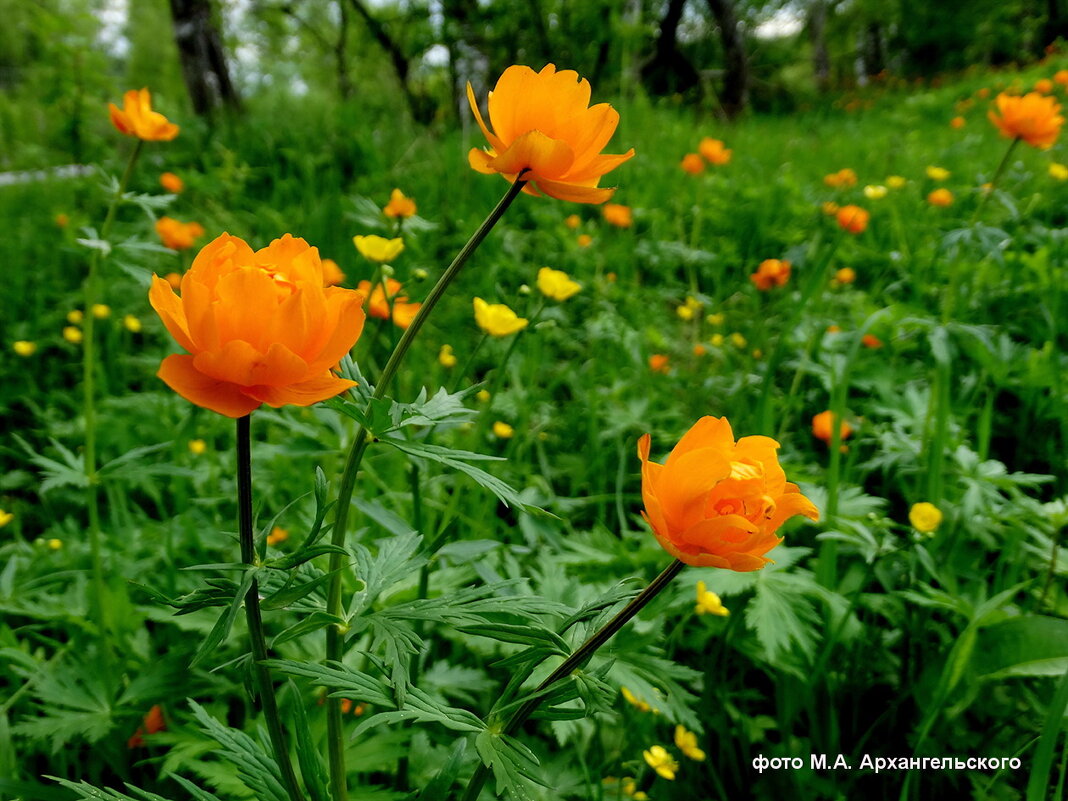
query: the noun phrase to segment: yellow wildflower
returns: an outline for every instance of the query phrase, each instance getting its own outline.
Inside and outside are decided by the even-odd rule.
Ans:
[[[105,304],[98,304],[100,303],[92,305],[92,312],[94,317],[98,319],[104,319],[110,316],[111,312],[110,307]]]
[[[581,290],[581,285],[570,278],[567,273],[547,267],[542,267],[539,271],[537,277],[537,287],[547,297],[560,302],[567,300]]]
[[[1055,162],[1050,164],[1049,169],[1049,175],[1053,178],[1060,181],[1068,180],[1068,166]]]
[[[677,307],[676,312],[679,318],[688,321],[693,320],[700,311],[702,307],[702,303],[692,296],[688,296],[684,304]]]
[[[509,306],[502,304],[490,304],[476,296],[473,301],[473,305],[476,322],[485,333],[495,337],[503,337],[518,332],[527,326],[529,321],[524,318],[520,318]]]
[[[381,263],[389,262],[396,258],[404,249],[403,239],[399,238],[388,239],[375,235],[355,236],[353,241],[358,252],[370,261]]]
[[[897,175],[892,175],[887,177],[886,184],[890,189],[900,189],[906,185],[907,181],[905,177]]]
[[[84,314],[80,309],[75,309],[67,313],[66,318],[69,323],[73,325],[80,324],[84,318]]]
[[[695,611],[697,615],[708,614],[719,616],[727,616],[730,614],[728,609],[724,607],[718,595],[708,590],[704,581],[698,581],[696,587],[696,604]]]
[[[869,199],[880,199],[885,197],[888,192],[888,188],[883,185],[866,185],[863,190],[865,196]]]
[[[63,330],[62,334],[65,340],[66,340],[72,344],[80,344],[83,340],[83,334],[81,330],[73,326],[66,326]]]
[[[494,421],[492,428],[494,435],[501,439],[510,439],[514,434],[514,428],[508,424],[502,421]]]
[[[643,751],[643,755],[648,765],[653,768],[658,775],[667,780],[674,780],[679,766],[678,762],[660,745],[654,745],[649,749]]]
[[[943,519],[943,513],[934,504],[927,502],[920,502],[913,505],[909,512],[909,520],[914,529],[922,533],[933,533],[940,525]]]
[[[491,397],[491,393],[485,389],[481,389],[476,395],[477,400],[484,403],[489,401]]]
[[[735,332],[730,335],[731,342],[737,347],[740,348],[744,348],[747,344],[747,340],[740,332]]]
[[[204,439],[195,439],[188,442],[188,450],[195,455],[200,455],[206,452],[207,445]]]
[[[13,513],[8,512],[1,508],[0,509],[0,528],[4,527],[14,519]]]
[[[929,179],[936,181],[942,181],[947,179],[952,174],[944,168],[935,166],[928,166],[926,169],[926,174]]]
[[[717,326],[722,324],[724,321],[724,313],[714,313],[706,316],[706,322],[711,325]]]
[[[713,346],[718,347],[722,346],[724,341],[724,337],[721,333],[717,333],[712,335],[710,341]]]
[[[703,761],[706,756],[705,752],[698,747],[696,734],[687,730],[683,725],[676,725],[674,736],[675,744],[684,755],[689,758],[696,761]]]
[[[447,368],[455,367],[457,363],[457,357],[454,355],[452,346],[448,344],[443,344],[439,352],[438,359],[440,364]]]
[[[129,331],[133,333],[139,333],[142,329],[142,323],[136,316],[128,314],[123,317],[123,326]]]
[[[61,539],[55,538],[50,538],[46,543],[49,549],[56,551],[63,547],[63,543]]]
[[[623,697],[627,702],[641,711],[646,712],[651,710],[651,706],[646,702],[636,697],[626,686],[621,687],[621,693]]]
[[[33,355],[37,349],[36,343],[24,340],[14,341],[12,348],[16,354],[23,357],[28,357]]]

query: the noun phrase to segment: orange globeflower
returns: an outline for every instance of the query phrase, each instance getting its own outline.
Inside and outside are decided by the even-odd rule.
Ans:
[[[359,292],[335,287],[325,288],[319,250],[288,234],[255,253],[245,241],[224,233],[202,249],[181,282],[181,296],[176,295],[165,280],[153,276],[149,300],[170,333],[188,354],[166,356],[157,375],[190,402],[234,418],[245,416],[263,403],[276,407],[287,405],[308,406],[334,396],[355,384],[329,372],[351,348],[362,333],[365,316],[361,308],[364,298]]]
[[[1053,77],[1053,81],[1058,84],[1062,86],[1068,86],[1068,70],[1062,69],[1056,72]]]
[[[649,461],[650,434],[642,435],[637,447],[642,466],[643,515],[660,544],[672,555],[691,566],[716,567],[745,572],[761,569],[770,560],[764,555],[782,541],[775,533],[786,520],[798,514],[818,519],[818,509],[792,483],[788,483],[776,455],[779,443],[765,436],[747,436],[736,442],[728,420],[707,416],[700,419],[680,440],[663,465]]]
[[[954,196],[947,188],[940,188],[934,190],[928,194],[927,199],[928,203],[935,206],[948,207],[954,202]]]
[[[878,349],[883,347],[884,343],[879,338],[872,334],[868,333],[862,336],[861,343],[866,347],[872,349]]]
[[[622,228],[628,228],[632,226],[633,222],[633,215],[630,207],[619,204],[612,204],[610,203],[603,206],[603,214],[605,221],[614,226]]]
[[[385,291],[381,282],[377,282],[372,292],[370,281],[366,280],[360,281],[356,290],[367,299],[366,304],[368,313],[373,317],[385,320],[390,319],[390,301],[393,306],[393,322],[402,329],[406,330],[420,309],[421,303],[409,303],[407,296],[399,294],[402,287],[401,282],[388,277]]]
[[[705,168],[704,162],[699,154],[693,153],[687,153],[680,162],[680,166],[682,170],[692,175],[697,175],[703,172]]]
[[[165,729],[166,725],[161,706],[157,704],[152,706],[148,712],[144,717],[142,725],[135,732],[127,741],[127,748],[132,749],[145,746],[143,735],[147,734],[150,735],[155,734]]]
[[[386,206],[383,208],[383,212],[386,217],[397,218],[407,218],[413,216],[417,210],[414,200],[404,195],[400,189],[396,188],[392,190],[390,199]]]
[[[788,260],[768,259],[761,262],[756,272],[750,275],[750,280],[760,291],[767,291],[776,286],[782,287],[788,282],[791,272],[791,264]]]
[[[1032,92],[1021,97],[1002,93],[996,97],[997,114],[992,109],[987,116],[1006,138],[1019,139],[1036,148],[1049,149],[1057,139],[1064,119],[1059,113],[1062,108],[1053,97]]]
[[[166,191],[177,194],[183,191],[184,187],[184,181],[178,176],[171,172],[165,172],[160,175],[159,180],[161,185]]]
[[[824,182],[827,186],[848,188],[854,186],[857,182],[857,177],[855,171],[850,168],[844,168],[834,173],[829,174],[824,177]]]
[[[164,245],[173,250],[182,250],[191,248],[194,244],[196,239],[205,233],[203,226],[195,222],[184,223],[164,215],[156,223],[155,228]]]
[[[862,233],[866,230],[870,217],[869,212],[862,208],[854,205],[846,205],[839,208],[836,214],[836,219],[839,226],[846,231],[852,234],[858,234]]]
[[[322,258],[322,264],[323,270],[324,286],[333,286],[341,284],[345,281],[346,276],[334,259]]]
[[[962,116],[957,116],[952,118],[950,122],[950,126],[955,129],[959,129],[963,128],[966,124],[966,119]]]
[[[649,357],[648,363],[651,371],[665,374],[669,373],[670,369],[669,361],[670,362],[669,356],[662,354],[654,354]]]
[[[698,148],[700,155],[704,157],[709,163],[719,166],[725,165],[730,162],[732,155],[732,150],[724,147],[724,143],[720,140],[709,137],[705,137],[700,142]]]
[[[152,110],[150,94],[148,88],[143,88],[139,91],[133,90],[124,93],[124,107],[121,111],[115,104],[109,103],[110,118],[113,124],[120,133],[136,137],[145,141],[171,141],[179,134],[179,127],[171,122],[163,115]]]
[[[1053,84],[1051,80],[1044,78],[1037,80],[1033,87],[1036,92],[1043,94],[1047,94],[1053,91]]]
[[[489,150],[471,149],[468,160],[473,169],[486,174],[498,173],[513,182],[521,172],[528,182],[523,191],[535,195],[541,193],[558,199],[584,203],[605,203],[615,190],[597,187],[601,177],[634,156],[633,148],[620,156],[600,153],[616,130],[620,115],[609,105],[603,103],[590,107],[591,88],[589,82],[570,69],[558,72],[551,63],[537,73],[529,67],[516,65],[505,70],[489,96],[488,115],[495,132],[488,130],[480,112],[471,85],[467,86],[468,99],[477,121],[490,146]]]
[[[833,435],[833,423],[834,419],[833,414],[829,409],[814,416],[812,420],[812,431],[814,436],[828,444],[832,441]],[[853,430],[849,423],[844,420],[840,423],[839,436],[839,440],[845,440],[852,434]]]

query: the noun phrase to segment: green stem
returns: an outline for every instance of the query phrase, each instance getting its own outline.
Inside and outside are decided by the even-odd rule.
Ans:
[[[372,399],[381,399],[395,376],[415,337],[438,302],[469,259],[525,186],[526,180],[517,179],[460,251],[432,289],[394,349],[380,377]],[[330,543],[339,549],[343,547],[346,539],[348,519],[357,472],[369,442],[368,430],[361,425],[349,450],[339,488]],[[331,787],[334,801],[345,801],[347,794],[344,746],[339,698],[327,698],[328,755]],[[341,592],[342,553],[336,552],[330,555],[329,570],[331,575],[327,600],[327,613],[338,617],[342,615]],[[335,661],[341,659],[344,630],[336,625],[327,627],[326,658]]]
[[[95,247],[90,255],[84,291],[83,330],[83,412],[85,431],[84,454],[84,470],[86,478],[86,500],[88,513],[93,587],[97,619],[100,625],[108,661],[111,660],[110,633],[112,629],[105,588],[101,549],[101,536],[97,486],[95,388],[96,357],[95,344],[95,317],[93,311],[98,299],[98,272],[103,252]],[[134,147],[107,211],[98,239],[105,243],[111,230],[119,206],[144,143],[139,139]]]
[[[599,648],[603,645],[672,581],[686,565],[679,560],[675,560],[656,577],[649,585],[606,624],[586,641],[539,685],[531,697],[514,712],[502,729],[503,735],[513,735],[539,706],[544,699],[547,690],[587,662]],[[463,797],[464,801],[476,801],[487,778],[487,767],[481,763],[475,771]]]
[[[254,578],[244,600],[253,660],[253,675],[275,756],[282,774],[282,778],[291,801],[303,801],[303,795],[290,759],[288,746],[282,726],[269,670],[263,664],[268,657],[260,609],[258,581]],[[252,568],[257,562],[254,543],[252,508],[250,414],[237,419],[237,473],[239,536],[242,562]]]
[[[973,223],[977,220],[988,199],[993,193],[1008,164],[1011,155],[1020,141],[1018,137],[1013,139],[1000,161],[990,182],[990,187],[982,196],[971,221]]]

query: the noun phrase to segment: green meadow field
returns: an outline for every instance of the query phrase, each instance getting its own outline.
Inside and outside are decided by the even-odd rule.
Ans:
[[[160,91],[147,65],[99,71],[89,49],[84,84],[7,91],[0,101],[0,257],[5,311],[0,317],[0,799],[24,801],[574,799],[1064,799],[1068,780],[1068,554],[1062,544],[1068,512],[1068,148],[1055,117],[1068,92],[1068,55],[1054,48],[1041,60],[917,79],[883,75],[725,120],[709,102],[647,92],[638,82],[592,83],[592,103],[611,103],[619,126],[596,153],[635,155],[601,176],[608,204],[555,198],[547,165],[550,139],[579,151],[594,135],[555,85],[510,94],[503,80],[487,112],[486,93],[512,65],[573,67],[564,60],[500,60],[468,78],[493,136],[540,135],[498,175],[471,169],[490,145],[463,96],[424,125],[394,92],[366,89],[345,101],[326,89],[246,91],[240,109],[197,115],[184,95],[175,60]],[[211,352],[196,329],[210,270],[247,276],[237,290],[211,277],[211,337],[240,339],[256,358]],[[267,346],[299,336],[333,344],[283,381]],[[125,116],[124,92],[145,86],[175,137]],[[164,358],[216,364],[201,391],[158,377]],[[1036,104],[1007,135],[999,94]],[[514,199],[488,232],[484,222],[508,191]]]

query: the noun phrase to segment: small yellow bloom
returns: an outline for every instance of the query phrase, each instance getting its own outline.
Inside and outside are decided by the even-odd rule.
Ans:
[[[667,780],[674,780],[679,766],[678,762],[660,745],[655,745],[648,749],[643,751],[643,755],[648,765],[653,768],[658,775]]]
[[[714,313],[706,316],[706,322],[711,325],[715,326],[719,326],[723,323],[725,318],[723,313]]]
[[[692,296],[688,296],[684,304],[677,307],[676,310],[677,316],[681,319],[689,321],[694,319],[701,310],[702,306],[701,302]]]
[[[79,328],[72,326],[68,326],[63,329],[62,335],[65,340],[72,344],[80,344],[83,340],[83,333]]]
[[[486,333],[495,337],[503,337],[517,332],[525,328],[529,321],[524,318],[520,318],[511,308],[504,304],[490,304],[476,296],[473,301],[474,313],[477,325]]]
[[[195,439],[188,442],[188,448],[190,452],[196,455],[200,455],[206,452],[207,445],[204,439]]]
[[[510,425],[502,421],[494,421],[492,428],[494,435],[501,439],[508,439],[514,436],[514,428]]]
[[[289,536],[289,531],[278,526],[275,526],[266,538],[266,544],[269,546],[274,546],[287,540]]]
[[[570,278],[567,273],[547,267],[542,267],[539,271],[537,277],[537,287],[547,297],[560,302],[567,300],[581,290],[581,285]]]
[[[854,268],[844,267],[836,271],[834,280],[839,284],[850,284],[854,282],[856,278],[856,274]]]
[[[676,725],[674,735],[675,744],[684,755],[689,758],[696,761],[703,761],[706,756],[704,751],[698,747],[696,734],[687,730],[683,725]]]
[[[485,389],[481,389],[476,395],[476,399],[481,402],[484,403],[489,401],[491,397],[491,393]]]
[[[737,347],[740,348],[744,348],[747,344],[747,340],[740,332],[735,332],[730,335],[731,342]]]
[[[13,513],[6,512],[4,509],[0,508],[0,528],[4,527],[14,519]]]
[[[902,188],[906,185],[907,181],[905,177],[897,175],[892,175],[887,177],[886,184],[890,189],[898,189]]]
[[[565,226],[572,230],[576,229],[580,226],[582,221],[580,216],[577,214],[570,214],[565,220]]]
[[[695,611],[697,615],[708,614],[719,616],[729,616],[729,610],[722,603],[718,595],[708,590],[704,581],[698,581],[696,587],[696,604]]]
[[[587,234],[582,234],[577,237],[577,242],[578,246],[582,248],[586,248],[591,245],[593,240],[591,235]]]
[[[909,512],[909,520],[914,529],[922,533],[933,533],[940,525],[943,519],[943,513],[934,504],[927,502],[920,502],[913,505]]]
[[[28,357],[33,355],[37,349],[36,343],[24,340],[14,341],[12,348],[16,354],[23,357]]]
[[[73,325],[78,325],[84,320],[84,314],[80,309],[75,309],[67,313],[66,318],[69,323]]]
[[[756,360],[760,360],[763,356],[763,351],[758,348],[751,351],[751,356]]]
[[[405,249],[403,239],[399,238],[388,239],[375,235],[361,236],[357,235],[352,239],[359,253],[369,260],[380,263],[391,262]]]
[[[833,201],[827,201],[821,204],[821,209],[824,214],[828,216],[832,216],[836,215],[839,209],[839,204]]]
[[[1049,175],[1053,178],[1060,181],[1068,180],[1068,166],[1060,163],[1051,163],[1049,167]]]
[[[626,686],[621,687],[621,694],[626,701],[633,706],[643,712],[647,712],[651,710],[651,706],[646,702],[636,697]]]
[[[412,278],[417,281],[422,281],[426,280],[430,276],[427,270],[423,268],[415,268],[412,272]]]
[[[389,202],[383,209],[384,215],[391,218],[407,218],[412,216],[416,213],[417,209],[416,205],[413,199],[405,196],[399,188],[393,188]]]
[[[713,346],[718,347],[722,346],[724,341],[724,337],[721,333],[716,333],[711,337],[710,341]]]
[[[888,188],[883,185],[866,185],[863,190],[864,195],[869,199],[882,199],[888,194]]]
[[[129,331],[133,333],[139,333],[142,329],[142,323],[136,316],[127,314],[123,319],[123,326]]]
[[[59,550],[63,547],[63,543],[61,539],[55,538],[50,538],[47,542],[48,548],[54,551]]]
[[[625,777],[622,781],[622,791],[624,795],[637,801],[648,801],[649,795],[643,791],[637,790],[637,781],[632,777]]]
[[[458,361],[456,356],[454,355],[452,346],[444,343],[439,351],[438,359],[440,364],[447,368],[455,367]]]
[[[926,174],[929,179],[936,181],[942,181],[947,179],[952,174],[944,168],[936,166],[928,166],[926,169]]]
[[[94,304],[92,307],[93,316],[97,319],[105,319],[111,315],[111,308],[105,304]]]

